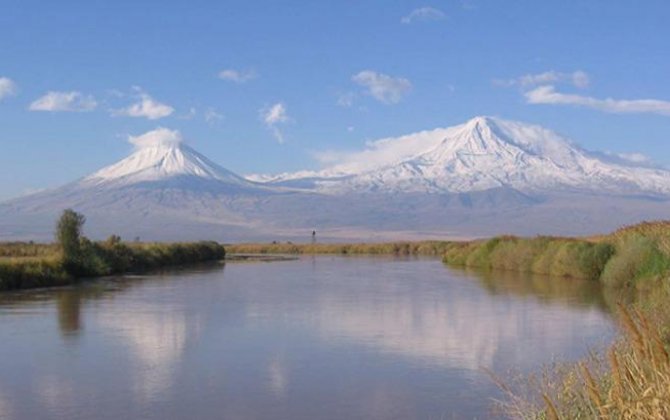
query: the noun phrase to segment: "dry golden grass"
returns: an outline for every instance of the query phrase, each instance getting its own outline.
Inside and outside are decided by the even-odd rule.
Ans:
[[[509,397],[503,405],[504,412],[511,418],[538,419],[597,419],[654,420],[670,418],[670,357],[658,325],[651,322],[649,318],[636,310],[620,306],[619,310],[623,337],[602,356],[592,355],[591,359],[572,366],[555,367],[538,381],[530,380],[528,385],[537,390],[537,398],[520,397],[507,386],[502,387]]]

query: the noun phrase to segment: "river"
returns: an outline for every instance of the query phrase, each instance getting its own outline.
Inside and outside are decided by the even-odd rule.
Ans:
[[[561,279],[533,278],[507,273],[481,274],[449,269],[436,259],[414,258],[318,256],[279,262],[237,263],[206,266],[145,276],[129,276],[97,280],[66,288],[0,294],[0,419],[451,419],[492,418],[491,400],[502,396],[486,370],[504,376],[511,372],[530,373],[555,360],[576,360],[611,341],[616,329],[597,286]]]

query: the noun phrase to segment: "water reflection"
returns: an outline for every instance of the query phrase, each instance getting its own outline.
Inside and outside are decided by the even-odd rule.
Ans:
[[[361,267],[350,273],[338,267],[339,274],[355,282],[347,282],[347,287],[319,284],[311,298],[301,299],[301,305],[288,304],[282,300],[266,302],[262,297],[252,299],[247,308],[248,317],[259,320],[268,320],[278,316],[287,323],[298,321],[319,334],[322,339],[345,345],[353,343],[371,348],[378,352],[407,357],[416,362],[463,370],[466,375],[479,376],[482,368],[493,369],[512,363],[522,368],[536,366],[552,355],[570,355],[584,351],[584,336],[598,336],[608,321],[607,309],[600,290],[595,283],[533,276],[515,276],[511,273],[468,273],[448,283],[440,282],[439,277],[407,283],[406,274],[389,263],[390,270],[385,266],[371,266],[370,272],[361,271]],[[366,278],[373,273],[384,279],[383,284],[374,284],[375,290],[370,290]],[[442,266],[433,274],[446,276]],[[477,284],[481,284],[489,293],[483,294]],[[565,310],[566,306],[576,306],[577,311]],[[533,345],[533,351],[529,353],[527,345]],[[282,292],[272,290],[273,297]]]
[[[533,297],[546,302],[559,301],[565,304],[583,307],[588,306],[593,306],[605,311],[611,311],[611,306],[606,299],[602,288],[599,282],[590,280],[554,277],[529,273],[519,273],[511,271],[471,270],[464,270],[468,275],[478,281],[485,290],[495,295],[503,295],[507,294],[524,297]]]
[[[132,377],[134,394],[138,400],[148,401],[160,395],[172,386],[174,370],[180,359],[188,339],[197,339],[199,332],[198,319],[189,318],[182,312],[173,308],[166,310],[149,306],[143,309],[142,313],[121,313],[114,311],[100,314],[95,321],[97,327],[103,329],[107,335],[114,338],[115,343],[124,347],[129,354],[131,367],[129,373]]]
[[[488,417],[488,399],[496,394],[496,387],[481,371],[482,366],[501,373],[508,368],[534,369],[554,356],[580,358],[589,346],[606,339],[610,323],[602,296],[588,284],[550,282],[503,273],[467,273],[449,270],[438,261],[405,259],[310,257],[293,262],[230,265],[224,273],[220,267],[133,279],[109,279],[66,289],[0,295],[0,341],[0,359],[13,363],[0,363],[0,418],[231,418],[289,419],[302,418],[457,418]]]
[[[64,336],[77,335],[83,327],[81,312],[82,299],[81,294],[78,290],[68,290],[66,291],[58,292],[56,295],[57,308],[58,314],[58,322],[60,330]]]

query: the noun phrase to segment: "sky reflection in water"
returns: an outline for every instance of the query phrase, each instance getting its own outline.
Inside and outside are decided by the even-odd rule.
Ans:
[[[48,418],[157,418],[297,419],[306,418],[489,418],[490,398],[500,395],[482,367],[503,374],[510,369],[532,371],[557,358],[577,359],[590,348],[609,342],[614,332],[604,299],[592,284],[514,275],[509,273],[479,274],[448,269],[435,259],[305,257],[294,262],[232,264],[139,278],[103,280],[68,289],[11,293],[0,296],[0,418],[21,419]]]

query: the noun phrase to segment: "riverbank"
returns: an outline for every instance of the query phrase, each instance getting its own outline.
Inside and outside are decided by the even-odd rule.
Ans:
[[[12,243],[0,244],[0,291],[44,287],[61,286],[71,284],[83,278],[91,278],[119,274],[144,272],[164,268],[225,259],[226,251],[223,246],[215,242],[175,243],[124,243],[117,237],[113,237],[106,241],[93,242],[86,239],[82,240],[82,252],[75,269],[64,260],[58,247],[52,244]]]
[[[418,255],[441,256],[453,242],[445,241],[428,241],[410,242],[404,241],[402,242],[368,243],[327,243],[297,244],[289,242],[227,244],[226,248],[228,252],[236,254],[278,254],[295,255],[308,254],[371,255]]]
[[[487,270],[550,275],[555,283],[561,281],[560,277],[582,279],[599,284],[607,294],[617,296],[618,308],[617,312],[622,332],[622,337],[603,354],[596,354],[577,364],[552,364],[545,372],[525,381],[520,392],[503,379],[502,386],[509,396],[503,408],[511,418],[545,419],[596,418],[622,418],[653,419],[670,417],[670,272],[670,222],[654,222],[625,227],[607,235],[588,238],[564,238],[550,237],[522,238],[506,236],[451,245],[447,249],[442,260],[449,265]]]
[[[505,270],[547,275],[558,277],[570,277],[599,281],[607,287],[645,289],[665,278],[670,271],[670,222],[648,222],[620,229],[610,234],[591,238],[545,237],[525,238],[505,236],[484,240],[456,243],[447,247],[442,261],[450,265],[482,269]]]

